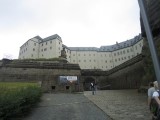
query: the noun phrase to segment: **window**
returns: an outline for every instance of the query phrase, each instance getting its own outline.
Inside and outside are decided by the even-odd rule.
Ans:
[[[90,60],[89,60],[90,62],[92,61]]]
[[[127,53],[129,53],[129,49],[127,49]]]
[[[107,60],[104,62],[107,63]]]
[[[139,46],[141,47],[142,46],[140,42]]]
[[[135,47],[137,51],[137,46],[135,46]]]
[[[43,49],[40,50],[43,52]]]
[[[115,59],[115,62],[117,62],[117,59]]]
[[[49,48],[52,49],[52,47]]]
[[[34,43],[34,46],[36,46],[36,43]]]
[[[81,60],[78,61],[81,62]]]
[[[46,44],[47,46],[47,41]]]
[[[86,60],[83,61],[86,62]]]
[[[43,46],[43,42],[42,45],[40,46]]]
[[[114,53],[114,56],[116,56],[116,53]]]
[[[47,51],[47,48],[44,48],[44,51]]]
[[[52,41],[49,42],[52,43]]]
[[[33,51],[35,51],[35,48],[33,48]]]
[[[128,56],[128,59],[130,59],[130,56]]]
[[[125,54],[125,50],[124,49],[123,54]]]

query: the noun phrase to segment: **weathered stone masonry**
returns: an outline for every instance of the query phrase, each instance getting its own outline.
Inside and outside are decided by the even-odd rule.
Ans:
[[[14,61],[10,61],[10,62],[3,64],[1,64],[0,71],[0,81],[5,81],[5,82],[9,81],[32,82],[37,82],[41,83],[42,90],[45,92],[50,92],[54,91],[54,92],[58,91],[67,92],[78,91],[82,91],[82,86],[80,82],[75,84],[69,83],[68,83],[64,85],[59,84],[59,76],[78,76],[78,78],[81,74],[80,70],[79,65],[75,64],[59,63],[45,62],[41,62],[23,61],[17,61],[19,62]]]

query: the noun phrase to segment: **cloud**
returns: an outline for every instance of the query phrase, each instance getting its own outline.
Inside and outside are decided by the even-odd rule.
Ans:
[[[135,36],[140,33],[139,13],[139,9],[137,1],[133,0],[13,0],[0,0],[0,20],[1,18],[0,27],[0,42],[2,43],[0,47],[0,57],[2,58],[4,53],[11,54],[17,58],[19,51],[19,47],[25,42],[29,39],[37,35],[39,35],[43,38],[47,37],[54,34],[58,34],[62,37],[63,43],[69,47],[71,46],[78,47],[78,46],[99,47],[102,45],[112,45],[118,41],[118,42],[133,38]]]

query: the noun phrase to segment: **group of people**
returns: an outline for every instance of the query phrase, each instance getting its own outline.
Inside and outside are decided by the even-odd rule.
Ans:
[[[155,82],[151,82],[149,83],[148,96],[148,105],[150,110],[152,114],[152,120],[160,120],[160,98],[159,100],[160,96],[160,93],[158,83],[157,81],[153,81]]]

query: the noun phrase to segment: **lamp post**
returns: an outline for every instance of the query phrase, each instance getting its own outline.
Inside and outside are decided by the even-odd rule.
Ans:
[[[138,0],[140,9],[140,11],[142,18],[144,26],[148,41],[149,47],[150,50],[153,63],[156,76],[159,86],[160,86],[160,70],[159,61],[157,55],[157,54],[153,40],[153,38],[150,27],[146,13],[144,5],[144,0]]]

